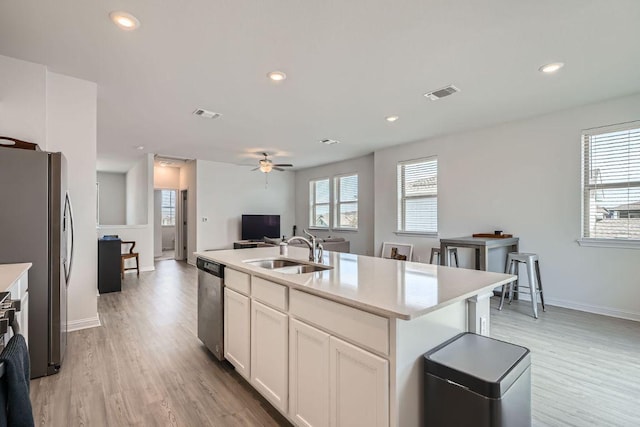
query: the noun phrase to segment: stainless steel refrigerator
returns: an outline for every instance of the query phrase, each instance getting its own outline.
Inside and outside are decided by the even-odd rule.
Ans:
[[[62,154],[0,147],[0,263],[32,262],[33,266],[28,273],[29,303],[29,348],[32,378],[54,374],[59,370],[65,356],[67,327],[67,292],[73,257],[73,220],[66,179],[66,160]]]

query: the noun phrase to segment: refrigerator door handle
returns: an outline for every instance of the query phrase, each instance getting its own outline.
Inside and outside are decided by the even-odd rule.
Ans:
[[[67,216],[68,216],[70,232],[70,248],[69,259],[64,263],[65,273],[65,282],[68,287],[70,276],[72,269],[74,254],[74,228],[73,215],[71,203],[68,191],[65,196],[64,220],[65,228],[67,225]]]

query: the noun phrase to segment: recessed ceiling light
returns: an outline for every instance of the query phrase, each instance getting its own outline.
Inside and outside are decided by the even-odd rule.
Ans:
[[[272,81],[276,81],[277,82],[282,81],[286,79],[286,75],[284,72],[278,71],[273,71],[267,74],[267,75]]]
[[[385,117],[385,120],[389,122],[394,122],[398,120],[399,118],[399,116],[389,116]]]
[[[551,74],[556,72],[561,69],[564,65],[564,63],[560,62],[555,62],[557,63],[552,63],[544,65],[539,68],[539,71],[546,74]]]
[[[318,141],[324,144],[329,145],[339,144],[340,142],[341,141],[330,139],[325,139]]]
[[[126,12],[118,11],[114,11],[109,14],[110,18],[116,25],[122,29],[127,31],[131,31],[137,29],[140,25],[140,21],[134,16]]]
[[[144,150],[145,147],[141,145],[139,146],[137,146],[136,149],[139,150]]]

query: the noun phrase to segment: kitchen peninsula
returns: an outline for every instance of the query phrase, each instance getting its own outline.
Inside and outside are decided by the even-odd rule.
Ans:
[[[463,331],[489,334],[489,300],[493,288],[514,280],[516,276],[326,251],[321,264],[330,268],[310,273],[290,274],[295,270],[265,268],[260,261],[279,258],[277,247],[239,250],[210,251],[195,253],[198,257],[225,265],[224,316],[224,356],[241,375],[295,425],[314,426],[339,425],[398,426],[419,426],[423,424],[422,355],[430,349]],[[288,259],[308,264],[309,250],[290,247]]]

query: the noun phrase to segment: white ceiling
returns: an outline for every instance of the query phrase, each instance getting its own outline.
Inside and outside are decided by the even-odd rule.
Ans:
[[[526,117],[640,91],[639,0],[474,0],[458,1],[436,0],[361,0],[335,1],[265,0],[162,2],[152,1],[0,0],[0,54],[44,64],[52,71],[98,82],[98,156],[109,161],[135,158],[146,152],[235,163],[254,163],[246,158],[263,151],[277,154],[273,160],[306,167],[362,155],[379,148]],[[142,21],[139,30],[125,33],[110,22],[108,12],[125,9]],[[435,102],[425,99],[423,93],[454,83],[462,92]],[[558,60],[567,63],[557,75],[546,76],[536,71],[540,65]],[[220,119],[208,120],[190,114],[198,107],[224,114]],[[265,76],[271,70],[284,70],[289,78],[281,84],[273,84]],[[343,144],[327,146],[317,142],[324,138],[340,139]],[[390,114],[401,116],[393,125],[383,119]]]

